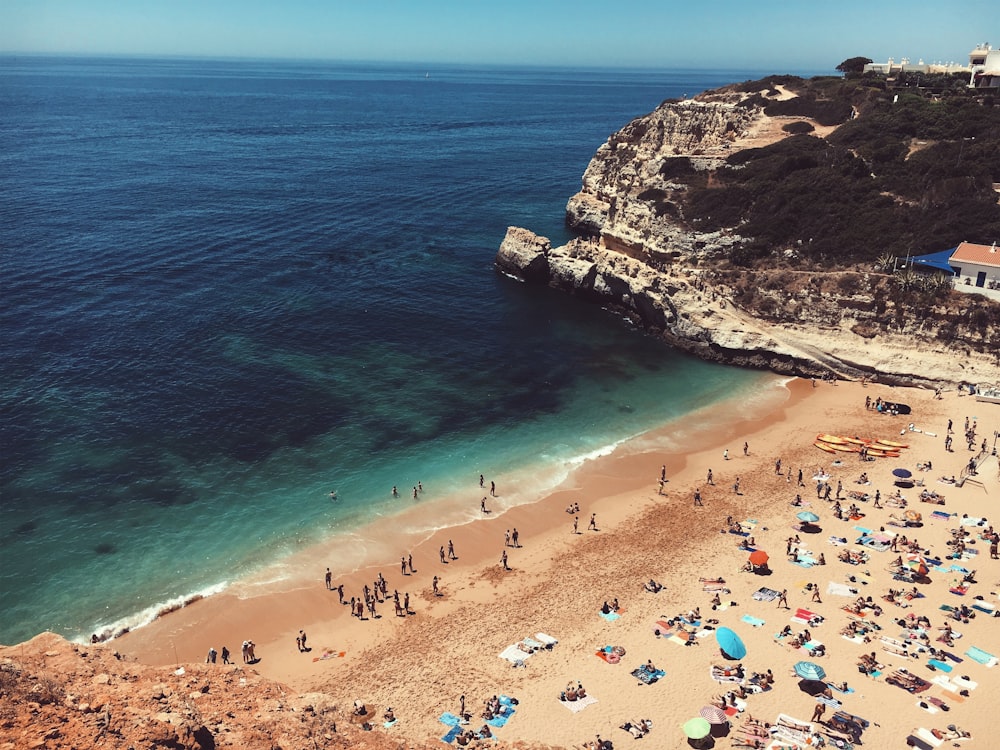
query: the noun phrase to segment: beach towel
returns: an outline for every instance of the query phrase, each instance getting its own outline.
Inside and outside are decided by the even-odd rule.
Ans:
[[[439,717],[439,721],[449,726],[455,727],[459,725],[463,722],[462,718],[449,712],[445,712]]]
[[[921,700],[916,703],[916,705],[931,714],[935,714],[939,712],[939,709],[935,706]]]
[[[973,517],[965,517],[960,520],[960,525],[969,527],[974,526],[979,526],[984,524],[985,519]]]
[[[323,652],[322,656],[313,657],[313,661],[315,662],[320,660],[324,660],[332,658],[341,658],[346,655],[346,651],[330,651],[328,650]]]
[[[742,617],[741,620],[749,624],[753,627],[759,627],[765,624],[765,620],[751,616],[752,615],[747,614]]]
[[[609,622],[613,622],[620,618],[619,612],[612,611],[607,613],[599,612],[599,616],[603,619]]]
[[[645,684],[653,684],[666,675],[665,671],[657,669],[653,672],[649,672],[644,666],[641,666],[630,673],[636,678],[636,679]]]
[[[757,601],[774,601],[780,596],[780,592],[766,587],[762,587],[755,592],[752,596],[753,599]]]
[[[491,719],[486,720],[486,724],[496,728],[503,727],[515,712],[513,708],[508,708],[508,712],[505,714],[495,716]]]
[[[837,685],[831,682],[825,683],[833,690],[845,694],[849,694],[854,693],[854,688],[848,686],[846,690],[843,690]]]
[[[935,659],[929,659],[928,665],[934,668],[939,671],[950,673],[954,668],[950,665]]]
[[[969,690],[973,690],[978,687],[978,683],[963,676],[957,676],[952,678],[952,682],[961,689]]]
[[[937,747],[943,744],[943,740],[936,737],[930,730],[921,727],[915,730],[911,736],[915,736],[918,738],[924,743],[930,747]]]
[[[847,544],[847,539],[843,537],[831,536],[828,540],[829,543],[835,546],[843,546]]]
[[[535,638],[539,641],[543,643],[547,647],[551,647],[557,644],[558,640],[556,638],[541,632],[535,633]]]
[[[977,647],[971,646],[965,653],[966,656],[976,662],[985,666],[990,667],[996,666],[998,662],[997,657]]]
[[[847,597],[856,597],[858,594],[858,589],[847,585],[831,581],[827,584],[826,592],[827,594]]]
[[[462,728],[458,726],[454,726],[440,739],[450,745],[462,732]]]
[[[390,728],[396,724],[398,720],[396,719],[395,719],[391,721],[387,721],[383,722],[383,726],[386,728]]]
[[[997,608],[992,604],[984,601],[980,601],[972,604],[972,608],[984,613],[988,614],[993,615]]]
[[[572,712],[576,713],[581,711],[589,705],[598,702],[596,698],[588,694],[585,698],[579,699],[576,701],[568,701],[560,700],[560,703]]]
[[[940,511],[933,511],[930,515],[931,518],[935,520],[947,520],[951,518],[951,514]]]
[[[530,654],[520,649],[517,644],[512,644],[502,651],[498,656],[503,659],[505,659],[516,665],[519,664],[523,664],[524,660],[532,654]]]

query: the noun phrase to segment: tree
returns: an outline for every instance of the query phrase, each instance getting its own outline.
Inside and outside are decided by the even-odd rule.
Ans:
[[[865,65],[873,62],[870,58],[858,56],[845,60],[836,67],[836,70],[849,75],[858,75],[862,73]]]

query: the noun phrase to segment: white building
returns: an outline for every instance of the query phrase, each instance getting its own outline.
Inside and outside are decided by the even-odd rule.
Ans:
[[[963,241],[956,248],[949,261],[950,266],[955,270],[955,286],[971,286],[989,289],[1000,287],[1000,255],[995,242],[991,246],[975,244]]]
[[[973,88],[1000,88],[1000,49],[995,50],[988,44],[984,43],[976,47],[970,54],[970,65],[971,74],[969,86]]]

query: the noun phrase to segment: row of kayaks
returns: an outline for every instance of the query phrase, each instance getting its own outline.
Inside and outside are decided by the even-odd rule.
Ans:
[[[901,449],[909,448],[910,445],[890,440],[867,440],[855,437],[848,437],[829,434],[818,434],[814,443],[814,446],[828,453],[844,452],[849,453],[860,453],[864,448],[866,455],[876,457],[886,457],[899,458]]]

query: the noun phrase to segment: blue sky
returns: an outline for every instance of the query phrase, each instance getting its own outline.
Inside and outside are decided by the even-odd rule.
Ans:
[[[774,71],[828,71],[848,57],[863,55],[883,62],[887,57],[966,62],[968,53],[977,43],[989,41],[1000,47],[1000,12],[996,0],[966,0],[962,3],[886,0],[712,0],[624,0],[491,0],[269,0],[0,0],[0,52],[14,52],[302,58],[316,59],[589,66],[732,68]]]

